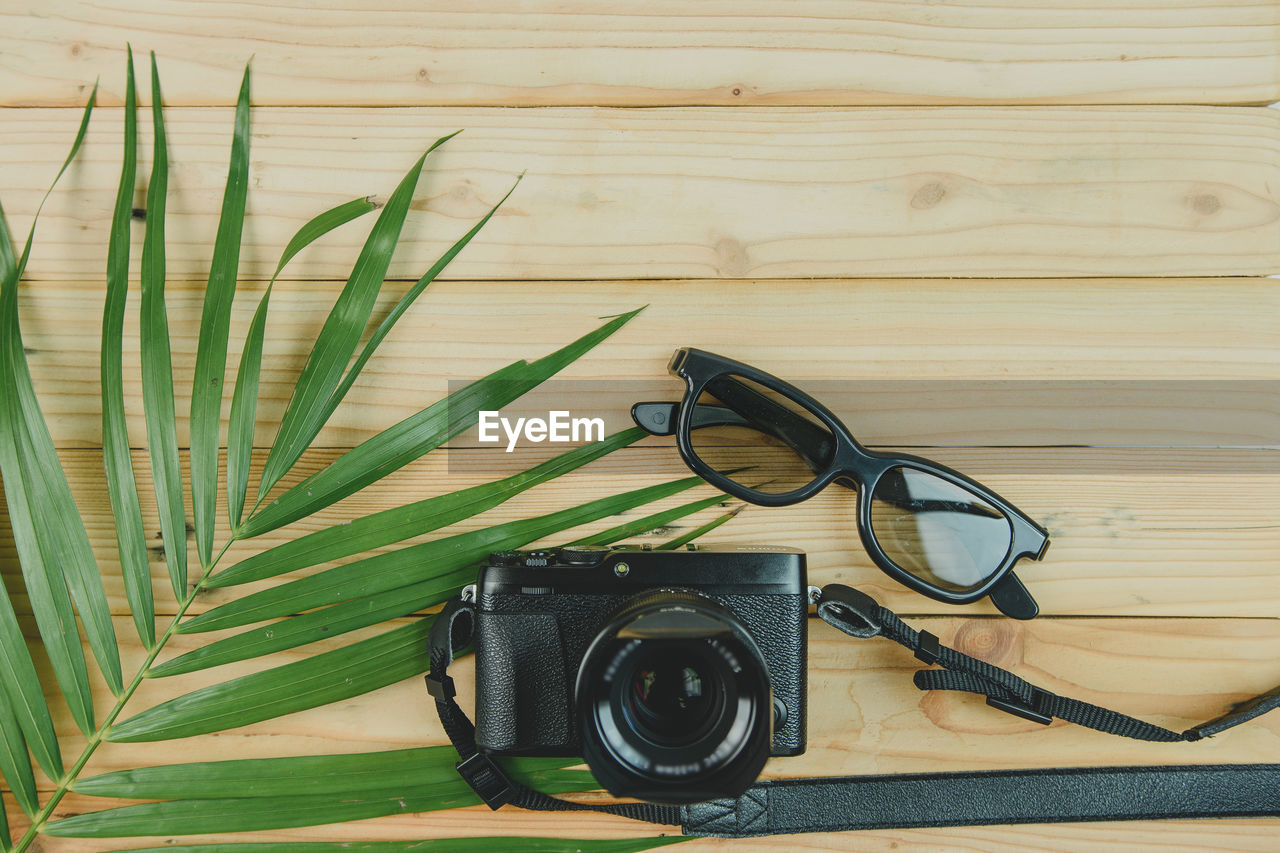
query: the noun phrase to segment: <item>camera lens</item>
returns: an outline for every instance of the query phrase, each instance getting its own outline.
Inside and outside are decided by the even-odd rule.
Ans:
[[[670,645],[655,640],[639,654],[629,675],[617,681],[624,691],[623,706],[627,718],[637,734],[657,746],[668,747],[686,746],[695,743],[707,733],[723,715],[725,692],[723,682],[703,648],[682,642]]]
[[[577,692],[584,756],[595,777],[614,795],[671,803],[685,803],[739,795],[756,779],[770,753],[773,709],[766,666],[752,638],[727,609],[714,600],[687,590],[658,590],[635,596],[596,636],[579,669]]]

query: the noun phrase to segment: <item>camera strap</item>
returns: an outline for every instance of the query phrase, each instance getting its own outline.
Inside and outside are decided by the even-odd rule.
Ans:
[[[694,836],[741,837],[814,832],[1016,824],[1201,818],[1280,817],[1280,764],[1105,767],[907,774],[759,781],[738,798],[683,806],[682,832]]]
[[[473,605],[457,596],[446,604],[430,631],[430,671],[425,680],[445,730],[459,756],[458,772],[493,810],[505,804],[539,811],[593,811],[681,828],[684,835],[730,837],[872,829],[1182,818],[1280,817],[1280,764],[1104,767],[906,774],[759,781],[738,797],[682,806],[641,803],[607,804],[578,803],[545,795],[509,778],[496,761],[476,749],[474,727],[455,700],[456,690],[446,671],[455,654],[470,643],[474,625]],[[1044,691],[1002,669],[941,645],[935,635],[909,628],[898,616],[862,593],[844,585],[828,585],[817,604],[819,618],[856,638],[887,637],[913,651],[924,663],[942,668],[917,671],[914,682],[921,690],[957,690],[982,694],[996,708],[1048,725],[1055,717],[1112,734],[1154,741],[1197,741],[1280,706],[1280,689],[1238,706],[1226,715],[1180,733],[1111,710]]]
[[[681,825],[680,807],[649,803],[595,804],[567,801],[536,791],[509,777],[497,762],[477,750],[474,726],[455,700],[456,688],[446,670],[456,654],[470,644],[474,629],[474,606],[459,596],[448,601],[429,631],[430,670],[425,679],[428,692],[434,699],[442,725],[460,759],[456,767],[461,776],[490,808],[495,810],[506,804],[525,809],[543,811],[594,811],[654,823],[675,826]]]
[[[911,650],[921,662],[939,668],[917,670],[913,681],[920,690],[951,690],[985,695],[987,704],[1008,713],[1046,725],[1057,718],[1103,732],[1139,740],[1162,742],[1193,741],[1212,736],[1280,706],[1280,687],[1235,706],[1226,714],[1183,731],[1174,731],[1106,708],[1044,690],[1003,669],[940,644],[935,634],[910,628],[897,615],[858,590],[838,583],[823,587],[816,611],[822,620],[851,636],[864,639],[881,635]]]

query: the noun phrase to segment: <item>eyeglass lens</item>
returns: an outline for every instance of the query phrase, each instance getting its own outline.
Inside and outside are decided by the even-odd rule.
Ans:
[[[885,472],[877,483],[871,496],[871,524],[873,536],[888,557],[901,569],[939,588],[959,592],[975,589],[997,571],[1008,553],[1012,538],[1011,524],[1002,512],[966,489],[931,473],[907,466],[897,466]]]
[[[958,593],[976,589],[998,571],[1012,544],[1012,525],[1003,512],[962,486],[920,468],[900,464],[886,471],[877,481],[871,499],[871,535],[889,559],[902,570],[935,587]],[[837,442],[832,432],[817,415],[787,395],[740,375],[722,374],[706,383],[694,409],[689,439],[695,455],[712,470],[753,491],[773,495],[789,493],[806,486],[830,469]]]
[[[741,485],[763,494],[785,494],[811,483],[829,468],[836,442],[830,430],[803,406],[780,393],[744,377],[725,374],[710,380],[697,402],[694,420],[696,428],[690,430],[690,443],[696,456],[711,469]]]

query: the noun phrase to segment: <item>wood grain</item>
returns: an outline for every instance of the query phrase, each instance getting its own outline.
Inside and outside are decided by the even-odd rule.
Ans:
[[[400,321],[317,440],[318,446],[353,446],[448,393],[450,381],[469,381],[518,359],[538,357],[594,328],[598,317],[649,306],[609,340],[559,376],[602,385],[555,385],[558,396],[619,422],[639,399],[677,399],[681,385],[664,369],[674,348],[694,345],[744,361],[803,386],[834,408],[864,442],[897,446],[947,444],[1267,445],[1280,443],[1280,414],[1275,393],[1186,400],[1185,389],[1152,384],[1128,398],[1101,384],[1089,409],[1110,405],[1112,420],[1089,424],[1079,395],[1009,398],[1029,383],[1085,381],[1151,381],[1280,380],[1280,291],[1267,279],[1107,280],[890,280],[606,282],[442,282],[432,286]],[[20,289],[20,315],[35,385],[56,442],[62,446],[100,446],[99,341],[103,292],[100,282],[30,282]],[[273,298],[263,367],[257,443],[268,446],[314,339],[342,285],[336,281],[278,282]],[[204,284],[169,283],[168,296],[180,444],[187,444],[187,415]],[[126,413],[135,444],[143,438],[135,285],[124,332]],[[228,382],[233,381],[241,343],[263,284],[241,282],[232,311]],[[956,403],[911,389],[914,381],[1000,381],[990,402],[972,395]],[[381,318],[409,285],[388,281],[373,316]],[[861,384],[845,389],[841,382],[896,381],[894,393],[874,394]],[[1197,433],[1190,427],[1211,414],[1218,432]],[[1145,430],[1119,434],[1105,423],[1145,424]],[[1257,438],[1242,442],[1241,435],[1256,428]]]
[[[1280,719],[1265,718],[1198,745],[1152,744],[1118,739],[1062,723],[1046,728],[993,711],[974,697],[916,692],[909,675],[920,665],[908,652],[887,641],[854,641],[821,623],[811,625],[809,749],[802,758],[776,760],[765,771],[773,777],[1091,765],[1102,752],[1113,763],[1248,762],[1280,746]],[[1280,673],[1275,664],[1280,648],[1280,621],[1222,619],[1042,620],[1021,624],[1002,619],[919,618],[912,621],[955,647],[1005,666],[1052,690],[1116,707],[1162,724],[1181,728],[1219,713],[1220,707],[1272,686]],[[85,770],[88,774],[230,754],[265,756],[388,749],[445,741],[416,678],[358,699],[223,733],[171,742],[103,745]],[[297,838],[412,838],[500,832],[591,837],[625,837],[649,831],[636,824],[593,817],[575,820],[572,831],[545,816],[504,813],[495,819],[472,809],[416,817],[390,818],[347,827],[254,834],[242,840]],[[262,668],[261,663],[146,683],[126,714],[214,681]],[[469,658],[458,662],[459,691],[466,702],[475,693]],[[109,806],[112,802],[71,796],[62,814]],[[804,843],[852,850],[838,836],[815,836]],[[74,725],[60,710],[59,727],[71,748],[76,748]],[[59,849],[88,851],[119,848],[58,840]],[[1222,825],[1249,835],[1264,825],[1240,820]],[[136,667],[142,652],[129,643],[123,650],[127,668]],[[173,651],[189,649],[198,639],[176,637]],[[882,837],[909,841],[918,834],[902,830]],[[922,844],[951,837],[921,831]],[[280,654],[272,663],[298,659],[297,651]],[[128,619],[119,619],[121,637],[132,632]],[[1069,840],[1079,828],[1054,827]],[[995,830],[970,830],[978,840]]]
[[[1272,617],[1280,610],[1280,579],[1275,570],[1275,555],[1280,549],[1280,468],[1256,451],[1160,451],[1088,449],[1026,450],[937,448],[928,455],[968,473],[1004,495],[1049,529],[1053,543],[1043,562],[1024,562],[1018,570],[1047,614],[1230,616]],[[779,509],[752,507],[707,537],[707,542],[751,542],[802,547],[807,553],[813,583],[844,582],[863,588],[884,603],[905,613],[954,613],[958,611],[907,590],[876,569],[860,546],[853,517],[854,499],[848,491],[834,487],[803,504]],[[502,454],[471,454],[465,463],[440,450],[328,510],[276,532],[233,546],[222,566],[322,526],[512,473]],[[689,475],[672,447],[652,446],[621,451],[578,472],[539,487],[478,518],[461,523],[428,538],[550,512],[618,492]],[[100,453],[66,450],[62,455],[101,567],[114,613],[128,613],[117,561],[114,529],[102,482]],[[158,522],[145,450],[134,454],[148,540],[158,544]],[[20,588],[9,525],[0,523],[0,563],[12,592]],[[174,606],[163,561],[152,551],[155,598],[161,613],[172,613]],[[207,591],[193,604],[192,613],[206,610],[261,585]],[[725,512],[717,507],[668,527],[650,541],[673,537]],[[638,516],[714,494],[707,486],[631,513]],[[305,457],[297,476],[318,469],[334,458],[335,451],[319,451]],[[612,518],[551,539],[553,545],[620,522]],[[983,603],[962,608],[965,613],[995,612]],[[224,513],[220,508],[218,542],[226,541]]]
[[[243,5],[221,0],[184,7],[180,13],[159,0],[86,4],[57,0],[0,14],[0,104],[67,105],[81,97],[83,84],[104,77],[104,99],[120,104],[124,95],[118,77],[126,39],[138,53],[154,49],[166,66],[165,97],[173,104],[232,104],[243,63],[253,55],[255,102],[276,105],[558,105],[1052,103],[1264,103],[1280,97],[1280,16],[1274,4],[1241,0],[1219,3],[1142,0],[1108,3],[875,2],[727,0],[689,4],[668,0],[637,5],[600,0],[513,2],[364,3],[350,8],[282,0]]]
[[[773,777],[1037,766],[1090,766],[1104,751],[1109,761],[1144,763],[1246,762],[1280,749],[1280,717],[1265,717],[1196,746],[1156,744],[1120,739],[1059,722],[1047,728],[991,710],[979,697],[916,691],[910,676],[920,665],[910,652],[888,641],[856,641],[816,621],[811,625],[809,749],[801,759],[773,761],[766,770]],[[1221,714],[1225,706],[1271,689],[1280,679],[1280,619],[1047,619],[1021,624],[1002,618],[968,619],[952,616],[911,618],[957,649],[1009,668],[1048,689],[1123,710],[1168,726],[1182,729]],[[416,678],[364,697],[223,733],[168,743],[107,745],[87,769],[90,774],[145,764],[179,762],[193,747],[208,755],[219,744],[239,743],[254,756],[369,750],[448,742]],[[373,629],[259,661],[144,683],[125,716],[194,689],[338,646],[380,630]],[[458,690],[468,704],[475,696],[470,660],[459,665]],[[174,638],[169,656],[202,645],[203,638],[191,635]],[[122,638],[132,634],[131,622],[121,617],[117,629]],[[142,652],[133,643],[127,656],[135,661]],[[73,737],[74,724],[67,719],[60,728]]]
[[[1243,108],[1149,107],[866,109],[743,108],[737,109],[256,109],[242,276],[266,278],[295,229],[319,212],[351,197],[388,193],[431,140],[462,127],[467,131],[433,156],[390,274],[414,279],[527,171],[511,200],[447,271],[449,278],[535,279],[945,276],[978,277],[1265,275],[1280,272],[1280,112]],[[104,267],[105,237],[118,180],[121,110],[99,113],[78,161],[48,205],[28,272],[30,279],[94,279]],[[225,108],[167,110],[171,162],[168,228],[169,276],[204,281],[225,172],[231,114]],[[0,165],[5,208],[15,233],[24,233],[80,117],[74,109],[15,109],[6,115],[6,155]],[[334,233],[286,275],[303,279],[346,278],[368,226],[351,226]]]
[[[695,839],[680,844],[682,853],[713,851],[836,851],[840,853],[876,853],[907,850],[997,853],[1064,852],[1146,853],[1156,847],[1176,853],[1212,853],[1216,851],[1275,851],[1273,820],[1205,820],[1128,823],[1102,823],[871,831],[745,839]],[[334,826],[233,835],[103,840],[61,838],[46,840],[40,850],[61,853],[95,853],[183,843],[265,843],[273,841],[358,841],[506,835],[563,838],[632,838],[661,834],[630,820],[599,815],[574,819],[571,826],[550,816],[512,810],[496,817],[485,807],[430,814],[389,817]],[[56,817],[68,817],[93,807],[124,805],[116,800],[103,802],[72,794],[56,809]],[[8,793],[3,795],[11,817],[17,807]],[[18,827],[26,826],[19,813]]]
[[[101,101],[86,147],[46,209],[20,306],[36,386],[86,521],[131,669],[142,656],[127,614],[101,472],[97,369],[106,233],[119,170],[124,45],[158,51],[170,121],[169,290],[182,444],[198,317],[225,174],[234,94],[246,59],[254,55],[254,136],[241,292],[233,307],[231,369],[262,281],[295,228],[318,211],[355,196],[385,197],[431,139],[467,128],[431,160],[375,318],[526,170],[509,204],[399,325],[292,479],[444,394],[449,384],[552,349],[612,314],[649,304],[647,311],[564,375],[609,383],[593,403],[617,417],[635,393],[663,400],[679,390],[663,368],[675,346],[703,346],[816,388],[868,443],[914,447],[993,486],[1051,529],[1047,559],[1018,568],[1048,616],[1028,625],[987,617],[989,607],[948,608],[900,588],[869,564],[852,527],[853,496],[834,489],[788,510],[748,509],[709,539],[797,544],[809,552],[813,581],[854,583],[946,640],[1056,690],[1182,727],[1280,682],[1280,524],[1280,394],[1227,383],[1280,381],[1280,287],[1261,276],[1280,274],[1280,112],[1231,106],[1280,100],[1280,5],[1272,0],[954,0],[816,0],[622,4],[612,0],[335,3],[125,0],[51,0],[0,7],[0,201],[20,236],[68,146],[91,82],[101,77]],[[889,642],[853,641],[813,625],[810,753],[767,772],[789,775],[1141,763],[1276,761],[1280,717],[1265,717],[1205,743],[1166,746],[1123,741],[1060,723],[1046,729],[993,711],[971,696],[918,694],[909,679],[918,662]],[[107,744],[88,772],[180,761],[400,748],[443,740],[416,678],[364,697],[217,735],[150,745]],[[1275,821],[1190,821],[885,831],[689,844],[686,850],[1275,850]],[[270,323],[257,442],[268,445],[307,352],[371,222],[334,233],[287,269]],[[196,841],[355,840],[477,835],[628,837],[656,831],[624,820],[468,810]],[[232,560],[323,525],[504,475],[532,458],[454,448],[422,460],[323,513],[230,551]],[[684,475],[673,448],[651,439],[442,533],[465,531]],[[127,713],[221,678],[267,666],[262,661],[145,685]],[[133,303],[125,342],[126,402],[135,443],[142,435]],[[39,840],[43,853],[96,853],[178,840]],[[20,589],[11,534],[0,505],[0,573],[11,592]],[[144,450],[134,452],[148,536],[158,530]],[[1113,403],[1058,394],[1072,381],[1109,384]],[[1004,396],[957,398],[947,389],[972,381],[998,383]],[[164,618],[174,610],[164,567],[153,554],[155,594]],[[136,206],[142,206],[151,144],[144,115]],[[900,383],[827,397],[835,381]],[[57,724],[72,749],[82,743],[56,695]],[[71,795],[59,816],[115,804]],[[718,507],[664,530],[667,537],[724,512]],[[235,590],[202,595],[193,613],[227,600]],[[276,656],[276,664],[374,632]],[[166,656],[211,639],[178,636]],[[474,695],[468,661],[459,668],[463,696]],[[19,831],[23,820],[9,793],[0,791]],[[134,270],[143,228],[134,222]]]

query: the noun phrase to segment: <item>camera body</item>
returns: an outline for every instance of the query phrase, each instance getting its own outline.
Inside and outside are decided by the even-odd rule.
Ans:
[[[478,578],[475,615],[476,693],[476,744],[482,751],[496,755],[585,756],[597,778],[614,794],[668,802],[692,802],[736,794],[754,781],[767,756],[799,755],[805,750],[808,589],[803,551],[757,546],[731,546],[669,551],[629,548],[572,548],[494,553]]]

